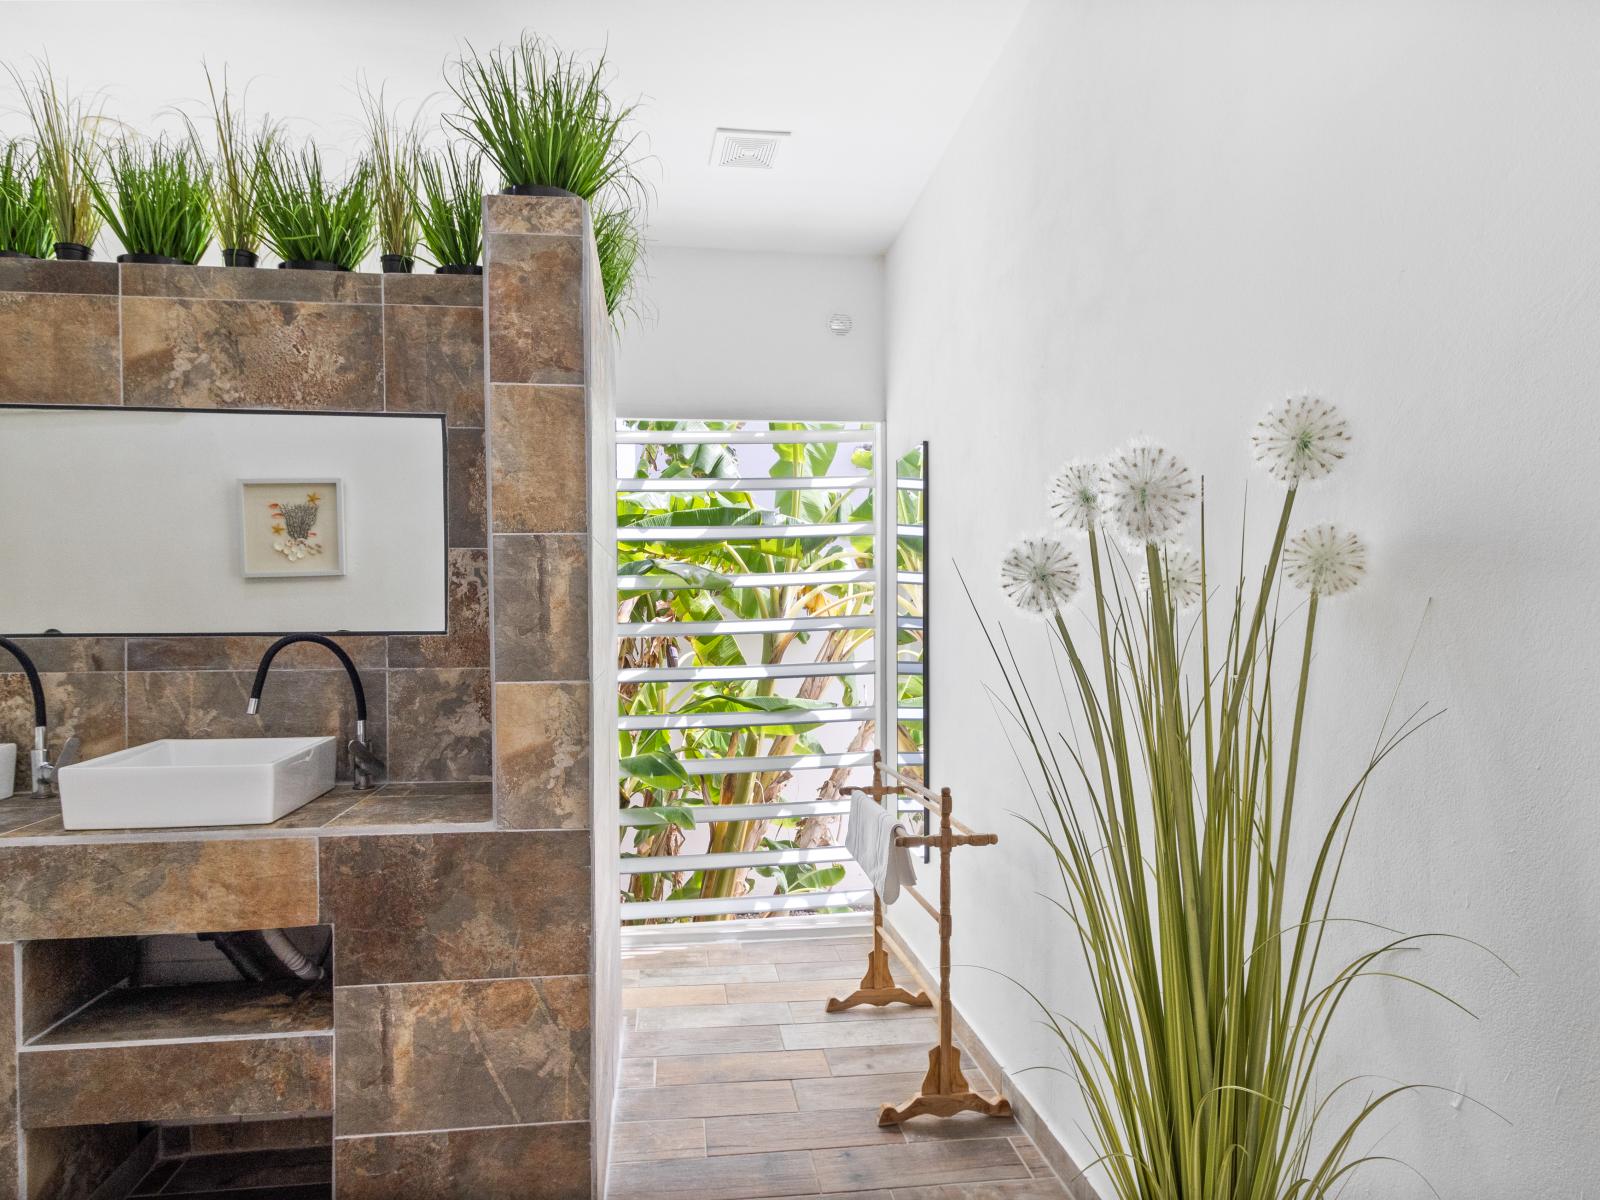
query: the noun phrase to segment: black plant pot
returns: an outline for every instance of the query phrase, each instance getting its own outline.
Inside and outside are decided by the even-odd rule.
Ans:
[[[436,268],[436,274],[449,275],[457,275],[480,276],[484,273],[481,265],[471,264],[445,264]]]
[[[414,262],[412,258],[403,255],[393,254],[381,254],[380,259],[383,274],[393,273],[408,274],[412,273]]]
[[[116,262],[121,263],[131,263],[165,265],[186,265],[183,260],[176,257],[155,254],[133,253],[126,253],[118,256]]]
[[[504,188],[502,194],[522,196],[564,197],[577,198],[577,194],[569,190],[551,185],[529,185],[514,185]]]
[[[279,263],[279,269],[330,271],[347,271],[348,269],[339,264],[324,260],[291,260]]]
[[[256,268],[258,261],[258,256],[256,252],[237,249],[225,249],[221,251],[225,267]]]
[[[89,261],[93,255],[90,247],[81,244],[66,242],[57,242],[54,246],[56,258],[63,261]]]
[[[27,259],[36,260],[34,256],[19,251],[9,250],[0,250],[0,258],[6,258]]]

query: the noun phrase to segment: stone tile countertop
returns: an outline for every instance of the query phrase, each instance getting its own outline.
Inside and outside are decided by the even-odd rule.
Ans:
[[[490,785],[486,783],[400,783],[383,785],[369,792],[356,792],[345,783],[271,824],[144,829],[66,830],[63,825],[58,801],[19,796],[0,802],[0,846],[26,840],[31,844],[102,842],[156,842],[304,836],[322,837],[396,833],[478,831],[494,828]]]

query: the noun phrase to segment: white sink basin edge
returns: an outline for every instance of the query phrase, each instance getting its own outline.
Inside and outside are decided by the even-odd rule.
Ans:
[[[68,830],[169,828],[264,824],[277,820],[334,788],[337,742],[334,737],[271,738],[163,739],[69,766],[59,772],[63,825]]]

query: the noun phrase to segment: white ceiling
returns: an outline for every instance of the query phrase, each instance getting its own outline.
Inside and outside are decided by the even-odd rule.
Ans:
[[[426,103],[434,116],[448,105],[441,66],[467,40],[483,49],[529,28],[577,51],[606,47],[616,70],[615,94],[643,97],[638,122],[647,139],[656,194],[649,235],[658,243],[736,249],[855,253],[881,253],[898,230],[1020,16],[1027,0],[277,0],[91,0],[75,3],[23,1],[3,5],[5,36],[0,61],[28,70],[30,56],[46,53],[75,90],[104,89],[109,112],[141,130],[161,127],[168,105],[203,94],[202,59],[250,83],[251,108],[294,119],[291,128],[335,147],[355,147],[360,139],[357,75],[386,86],[390,99]],[[713,131],[718,126],[792,130],[772,172],[712,168],[707,163]],[[23,132],[10,79],[0,76],[0,132]]]

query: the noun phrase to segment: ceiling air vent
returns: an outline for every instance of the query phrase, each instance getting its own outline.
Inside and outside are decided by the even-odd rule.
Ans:
[[[776,131],[718,128],[715,132],[710,161],[713,167],[769,170],[773,168],[776,155],[781,144],[790,134],[786,131]]]

